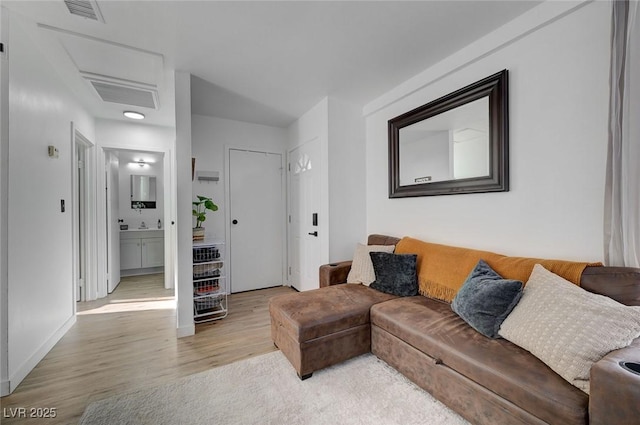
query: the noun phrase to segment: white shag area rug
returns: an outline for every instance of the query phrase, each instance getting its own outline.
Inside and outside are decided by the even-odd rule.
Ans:
[[[372,354],[366,354],[326,369],[315,372],[311,378],[302,382],[280,350],[192,375],[161,386],[123,394],[91,403],[85,411],[80,421],[82,425],[146,424],[159,425],[259,424],[318,425],[372,424],[399,425],[421,424],[438,425],[467,425],[466,421]]]

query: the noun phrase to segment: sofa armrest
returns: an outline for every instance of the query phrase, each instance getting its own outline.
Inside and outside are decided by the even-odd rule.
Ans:
[[[636,373],[625,369],[619,363],[624,362],[631,362],[640,365],[640,338],[636,338],[629,347],[613,351],[592,366],[590,373],[589,425],[626,424],[636,423],[640,417],[640,370]]]
[[[351,260],[321,265],[319,271],[320,283],[320,287],[323,287],[345,283],[346,283],[348,274],[350,270],[352,262]]]

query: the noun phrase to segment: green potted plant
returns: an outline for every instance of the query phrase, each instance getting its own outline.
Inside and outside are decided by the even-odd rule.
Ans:
[[[213,202],[211,198],[205,196],[197,195],[198,200],[192,202],[193,206],[192,215],[196,217],[196,225],[193,229],[193,240],[204,240],[205,228],[201,225],[206,219],[206,210],[214,211],[218,211],[218,206]]]

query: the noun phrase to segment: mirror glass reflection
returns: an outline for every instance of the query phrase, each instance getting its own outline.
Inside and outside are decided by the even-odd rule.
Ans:
[[[131,200],[132,208],[136,209],[143,208],[156,208],[156,176],[140,175],[131,175]]]
[[[400,186],[405,186],[461,179],[490,176],[489,111],[489,97],[484,97],[479,99],[419,122],[399,129]]]

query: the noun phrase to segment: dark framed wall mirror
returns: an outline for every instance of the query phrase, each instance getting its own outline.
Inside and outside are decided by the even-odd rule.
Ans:
[[[508,128],[508,71],[504,70],[394,118],[388,121],[389,143],[389,198],[509,191]]]

